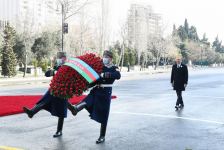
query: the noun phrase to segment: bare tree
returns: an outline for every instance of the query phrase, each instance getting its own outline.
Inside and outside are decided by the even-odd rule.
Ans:
[[[164,38],[160,37],[154,37],[151,41],[149,47],[149,49],[152,53],[155,59],[155,64],[154,69],[156,70],[158,66],[162,56],[163,53],[164,55],[166,48],[166,42]]]
[[[94,25],[94,36],[96,45],[96,49],[98,49],[98,52],[101,56],[103,51],[103,50],[107,49],[109,45],[110,39],[110,32],[109,15],[109,0],[95,0],[95,8],[93,13],[91,14],[89,14],[95,19],[92,24],[93,27]],[[93,15],[94,13],[94,17]]]
[[[95,21],[93,17],[89,16],[85,9],[82,9],[80,16],[79,31],[80,29],[79,34],[80,51],[80,54],[83,54],[85,50],[95,47],[95,44],[92,43],[94,43],[93,36],[95,34],[95,30],[89,26],[94,23],[93,22]]]
[[[100,23],[100,54],[102,54],[102,51],[106,49],[108,45],[109,41],[109,21],[108,23],[109,19],[108,21],[109,11],[109,0],[101,0],[101,8]]]
[[[125,49],[127,49],[128,32],[128,26],[126,22],[121,28],[120,32],[121,42],[121,52],[120,56],[118,60],[118,66],[120,63],[120,70],[122,70],[123,65],[124,61],[124,57]]]
[[[61,42],[62,47],[62,51],[63,51],[64,45],[64,33],[66,33],[65,30],[65,24],[66,24],[65,22],[73,16],[79,13],[80,13],[81,10],[88,4],[90,4],[89,0],[83,0],[85,1],[79,0],[57,0],[57,8],[52,7],[52,6],[47,3],[47,0],[44,1],[46,1],[46,5],[50,8],[56,11],[60,11],[60,13],[62,17],[62,35],[61,33],[62,39],[61,37],[62,42]],[[60,5],[60,9],[59,7]]]
[[[164,51],[163,56],[163,64],[165,65],[169,64],[167,63],[169,62],[175,59],[175,58],[179,53],[180,50],[177,48],[172,38],[173,37],[168,36],[166,39],[166,51]]]
[[[71,54],[75,56],[76,55],[82,55],[83,53],[91,51],[96,48],[96,41],[98,41],[97,38],[93,37],[96,35],[95,27],[94,29],[93,25],[95,22],[95,18],[90,15],[87,8],[83,8],[77,16],[76,18],[77,24],[72,26],[73,27],[69,30],[72,32],[69,32],[67,38],[66,42],[68,47],[68,49],[73,49],[73,51],[70,51]]]
[[[23,73],[23,77],[27,76],[26,75],[27,70],[28,58],[30,58],[31,54],[31,48],[34,41],[35,35],[34,31],[36,31],[37,32],[35,28],[34,18],[29,15],[32,14],[28,9],[25,13],[25,18],[20,18],[21,20],[18,19],[18,22],[16,23],[20,24],[19,30],[19,34],[22,41],[23,41],[24,47],[25,52],[24,50],[23,58],[21,62],[23,64],[24,68]]]

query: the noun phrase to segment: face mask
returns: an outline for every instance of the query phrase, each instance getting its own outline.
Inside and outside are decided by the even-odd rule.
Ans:
[[[57,64],[58,66],[62,65],[62,59],[57,59],[56,62],[57,60]]]
[[[109,58],[103,58],[103,61],[104,65],[108,65],[110,63]]]

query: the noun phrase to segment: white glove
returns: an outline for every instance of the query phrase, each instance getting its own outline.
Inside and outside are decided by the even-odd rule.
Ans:
[[[100,76],[101,77],[103,78],[104,77],[104,73],[101,73]]]

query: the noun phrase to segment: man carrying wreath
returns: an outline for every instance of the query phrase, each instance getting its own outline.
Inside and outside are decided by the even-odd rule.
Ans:
[[[116,79],[120,79],[121,76],[119,71],[117,67],[113,65],[112,61],[113,57],[112,53],[113,52],[105,50],[103,56],[103,64],[104,64],[102,73],[100,79],[95,82],[91,85],[93,88],[85,99],[81,102],[73,107],[72,112],[76,112],[72,114],[75,115],[84,108],[90,113],[90,118],[101,124],[100,133],[100,135],[96,142],[96,144],[103,143],[105,140],[106,131],[109,114],[110,108],[112,89],[112,85]]]
[[[29,118],[31,118],[38,112],[43,109],[47,110],[52,114],[50,115],[56,116],[60,119],[58,119],[58,124],[56,133],[53,137],[58,137],[62,135],[62,131],[64,119],[65,118],[67,117],[67,108],[71,111],[74,116],[76,113],[76,111],[74,111],[73,107],[68,101],[68,99],[73,97],[74,95],[78,96],[82,94],[84,91],[88,89],[89,83],[94,82],[99,78],[99,75],[102,71],[103,66],[101,58],[96,56],[93,54],[84,54],[86,55],[79,56],[76,58],[69,58],[71,59],[64,61],[66,62],[59,67],[55,67],[57,68],[57,73],[56,73],[51,81],[50,87],[43,97],[40,99],[32,109],[29,109],[25,107],[23,107],[24,112],[28,115]],[[87,82],[85,78],[76,70],[70,66],[69,65],[69,60],[77,60],[76,64],[81,62],[82,63],[78,65],[86,64],[85,65],[94,72],[94,75],[88,72],[90,70],[86,70],[86,68],[82,66],[83,69],[89,73],[86,77],[88,77],[88,79],[92,79],[94,78],[96,80],[91,80],[91,82]]]

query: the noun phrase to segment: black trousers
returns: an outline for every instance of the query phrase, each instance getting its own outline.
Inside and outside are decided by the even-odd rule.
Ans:
[[[101,124],[100,133],[100,137],[105,137],[106,133],[107,124]]]
[[[180,105],[178,104],[184,105],[182,95],[182,91],[176,90],[177,98],[176,105]]]

